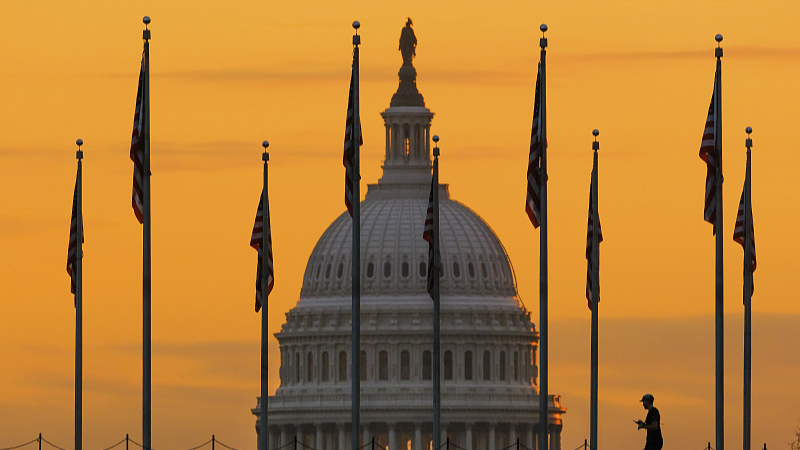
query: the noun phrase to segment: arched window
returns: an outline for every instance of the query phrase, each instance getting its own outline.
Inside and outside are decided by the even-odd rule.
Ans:
[[[464,357],[464,380],[473,380],[473,355],[472,351],[466,351]]]
[[[359,361],[360,367],[359,369],[360,373],[360,381],[366,381],[367,379],[367,356],[366,352],[362,350],[360,353],[360,363]]]
[[[388,367],[388,353],[385,349],[379,352],[379,380],[383,381],[388,380],[389,376],[388,377],[389,372]]]
[[[456,278],[460,278],[461,274],[460,269],[460,264],[457,262],[453,262],[452,266],[453,270],[453,276]]]
[[[313,381],[313,353],[308,351],[307,358],[306,370],[307,374],[306,381],[309,382]]]
[[[488,273],[487,268],[485,262],[481,262],[481,270],[483,278],[488,278]]]
[[[408,278],[410,270],[408,262],[404,261],[401,266],[402,276],[404,278]]]
[[[371,278],[374,276],[375,266],[373,262],[368,262],[366,272],[367,278]]]
[[[330,278],[332,267],[332,263],[329,262],[326,267],[325,278],[328,279]]]
[[[483,352],[483,380],[487,381],[491,380],[491,355],[488,350]]]
[[[423,352],[423,361],[422,380],[432,380],[432,367],[431,352],[427,350]]]
[[[343,262],[340,262],[338,266],[337,273],[337,278],[341,279],[343,276],[344,270],[344,266]]]
[[[400,380],[410,380],[410,354],[408,350],[402,350],[400,356]]]
[[[444,380],[453,380],[453,354],[450,350],[446,350],[444,354]]]
[[[327,351],[322,353],[321,377],[321,381],[325,382],[329,381],[329,355]]]
[[[300,360],[300,356],[299,352],[296,352],[295,357],[295,375],[294,379],[295,383],[299,383],[302,381],[301,374]]]
[[[405,137],[403,143],[403,154],[405,158],[409,158],[410,148],[410,142],[408,137]]]
[[[475,271],[474,264],[471,262],[469,262],[468,265],[468,274],[470,279],[475,278]]]
[[[339,363],[338,372],[339,376],[338,378],[340,382],[347,381],[347,375],[348,371],[347,364],[347,353],[344,351],[339,351]]]
[[[391,266],[391,262],[387,261],[384,264],[383,270],[383,274],[384,278],[390,278],[391,276],[391,272],[392,268]]]
[[[501,381],[505,381],[506,379],[506,354],[505,350],[500,352],[499,371],[499,377]]]
[[[514,377],[514,381],[519,381],[519,355],[517,351],[514,351],[513,356],[513,365]]]
[[[427,276],[427,267],[425,262],[423,261],[422,260],[419,264],[419,276],[424,278],[425,277]]]

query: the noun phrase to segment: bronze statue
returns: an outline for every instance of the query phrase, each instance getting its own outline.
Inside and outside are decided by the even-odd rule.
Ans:
[[[412,28],[412,21],[409,17],[405,26],[402,30],[400,39],[399,48],[401,52],[403,60],[403,65],[412,65],[412,59],[415,55],[415,49],[417,42],[415,34]]]

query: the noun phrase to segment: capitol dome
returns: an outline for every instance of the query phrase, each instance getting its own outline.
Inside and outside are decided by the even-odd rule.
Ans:
[[[416,71],[405,53],[399,86],[383,116],[386,136],[382,178],[369,186],[361,210],[360,396],[360,441],[367,444],[371,439],[388,450],[429,450],[433,439],[433,303],[426,289],[428,244],[422,237],[431,183],[431,124],[433,117],[416,85]],[[439,184],[440,232],[441,439],[468,450],[500,450],[516,442],[529,449],[537,450],[539,407],[536,358],[539,338],[529,313],[519,299],[514,271],[502,243],[486,222],[464,204],[450,198],[448,185]],[[280,349],[280,387],[267,401],[268,423],[267,448],[274,450],[294,442],[313,450],[349,450],[351,441],[351,267],[352,219],[346,210],[323,233],[308,259],[298,303],[286,315],[286,321],[276,336]],[[563,408],[557,394],[548,398],[548,450],[560,450]],[[457,156],[457,150],[444,149],[441,164]],[[260,422],[260,402],[252,411]],[[404,32],[413,34],[409,21]]]

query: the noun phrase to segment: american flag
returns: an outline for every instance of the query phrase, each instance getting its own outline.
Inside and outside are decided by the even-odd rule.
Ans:
[[[258,265],[256,283],[256,290],[255,311],[258,312],[262,306],[262,287],[261,283],[263,262],[262,257],[262,246],[264,225],[263,214],[263,191],[258,207],[250,242],[250,246],[257,250],[258,254]],[[267,218],[266,222],[267,242],[267,253],[268,287],[267,296],[271,292],[274,286],[274,276],[271,229],[269,214],[269,204],[267,200]]]
[[[346,170],[345,183],[345,204],[350,215],[353,216],[353,202],[359,199],[353,200],[353,188],[354,182],[359,182],[354,173],[354,165],[355,147],[353,142],[354,136],[355,94],[355,85],[354,80],[356,71],[358,67],[358,49],[354,50],[353,71],[351,74],[351,78],[347,111],[344,145],[343,164]],[[363,145],[363,136],[359,136],[359,146]],[[361,130],[360,123],[359,117],[359,130]]]
[[[587,269],[586,292],[586,296],[588,303],[588,307],[591,311],[593,306],[592,297],[593,275],[593,244],[592,240],[593,234],[593,223],[594,207],[592,198],[593,190],[590,185],[589,206],[587,236],[586,249]],[[603,239],[598,212],[598,214],[597,232],[598,234],[598,248]],[[598,301],[599,299],[599,290],[598,292]]]
[[[130,157],[134,164],[132,202],[132,206],[136,217],[140,224],[143,223],[143,195],[142,191],[144,160],[144,115],[143,111],[144,99],[143,89],[145,74],[144,57],[143,57],[140,71],[137,94],[131,145],[130,153]]]
[[[714,88],[706,122],[699,154],[700,158],[707,163],[707,172],[705,188],[704,220],[714,225],[713,233],[716,234],[716,182],[717,166],[716,143],[716,93],[717,82],[715,76],[715,81]]]
[[[743,189],[738,209],[733,237],[734,241],[738,242],[744,248],[745,242],[744,244],[745,236],[744,232],[745,226],[745,193]],[[754,273],[757,265],[756,260],[756,250],[755,245],[752,206],[750,202],[748,202],[747,209],[749,209],[748,214],[750,219],[749,236],[751,256],[751,273]],[[750,284],[752,289],[751,296],[754,291],[754,284]]]
[[[71,279],[71,293],[76,294],[76,283],[77,271],[74,269],[77,264],[77,249],[78,219],[79,215],[77,209],[78,182],[76,178],[71,217],[70,231],[66,269]],[[83,225],[81,219],[81,229],[83,232]],[[81,233],[81,238],[83,243],[83,233]]]
[[[434,191],[436,187],[436,179],[435,174],[432,178],[431,187],[425,221],[423,234],[423,238],[429,243],[429,254],[427,272],[427,290],[433,299],[434,291],[435,261],[434,255],[435,251],[434,246]]]
[[[541,86],[540,82],[541,74],[541,62],[539,66],[535,88],[535,97],[530,149],[527,176],[527,186],[526,211],[534,227],[538,228],[540,224],[540,183],[541,177],[540,168],[542,153],[542,143],[541,134],[542,130],[541,117]]]

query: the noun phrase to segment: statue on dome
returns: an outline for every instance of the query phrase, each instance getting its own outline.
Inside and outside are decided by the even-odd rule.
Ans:
[[[399,49],[402,55],[404,66],[408,65],[412,65],[412,60],[415,55],[415,49],[417,41],[412,25],[413,25],[412,21],[409,17],[405,26],[402,30],[399,45]]]

